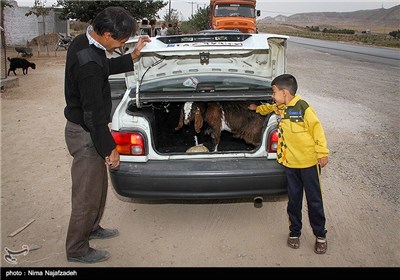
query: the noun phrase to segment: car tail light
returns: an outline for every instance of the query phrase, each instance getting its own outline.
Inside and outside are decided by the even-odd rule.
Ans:
[[[278,130],[274,130],[269,134],[269,138],[268,151],[269,152],[273,153],[277,151],[278,141]]]
[[[117,146],[116,148],[118,152],[122,155],[137,155],[135,156],[145,155],[145,142],[143,137],[141,133],[135,132],[126,132],[112,131],[112,135],[115,141]]]

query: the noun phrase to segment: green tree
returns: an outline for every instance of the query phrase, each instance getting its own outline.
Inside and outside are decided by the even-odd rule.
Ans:
[[[10,2],[10,0],[2,0],[1,3],[1,8],[8,7],[13,8],[13,6]]]
[[[179,22],[180,20],[179,12],[175,9],[171,9],[171,13],[169,14],[167,13],[163,18],[164,22],[168,23]]]
[[[34,5],[30,10],[30,11],[25,14],[25,16],[29,16],[33,14],[37,16],[37,17],[42,16],[43,20],[43,33],[46,34],[46,17],[50,12],[53,8],[46,7],[45,5],[47,1],[48,0],[36,0],[34,1]]]
[[[110,6],[118,6],[122,7],[131,12],[132,15],[138,20],[145,18],[156,18],[158,11],[167,5],[167,3],[159,0],[127,1],[96,1],[92,0],[88,1],[66,0],[58,0],[56,5],[59,7],[62,7],[60,18],[63,19],[69,19],[67,18],[77,19],[84,22],[91,22],[99,12],[106,8]]]
[[[185,32],[186,33],[196,33],[201,30],[204,30],[209,29],[209,23],[210,9],[211,8],[208,7],[204,8],[199,8],[195,14],[189,18],[187,24],[190,29]]]

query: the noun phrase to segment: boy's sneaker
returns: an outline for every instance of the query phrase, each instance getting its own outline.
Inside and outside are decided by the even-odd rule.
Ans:
[[[291,237],[289,236],[287,240],[287,242],[288,246],[294,249],[298,249],[300,246],[300,241],[299,237]]]
[[[107,251],[92,249],[94,248],[89,248],[89,250],[87,254],[83,256],[75,257],[67,257],[67,260],[71,262],[91,263],[93,263],[105,261],[109,259],[110,255]]]
[[[327,239],[322,237],[317,237],[316,240],[314,250],[316,254],[325,254],[327,250]]]

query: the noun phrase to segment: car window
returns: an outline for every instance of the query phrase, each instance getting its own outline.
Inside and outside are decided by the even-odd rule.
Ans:
[[[230,90],[228,91],[249,90],[265,90],[270,89],[271,85],[269,80],[264,80],[247,77],[240,75],[226,75],[225,77],[222,75],[192,75],[190,76],[186,76],[163,79],[152,82],[142,83],[140,90],[142,92],[151,92],[174,91],[223,91]]]

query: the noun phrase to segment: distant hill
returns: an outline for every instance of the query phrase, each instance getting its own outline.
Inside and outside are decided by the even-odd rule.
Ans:
[[[398,5],[388,9],[383,8],[370,10],[362,10],[351,12],[322,12],[300,13],[288,16],[279,15],[275,17],[267,17],[259,21],[260,23],[275,24],[291,24],[303,26],[317,26],[319,25],[344,26],[348,27],[355,26],[365,27],[365,29],[372,29],[372,27],[383,27],[394,30],[400,29],[400,5]]]

